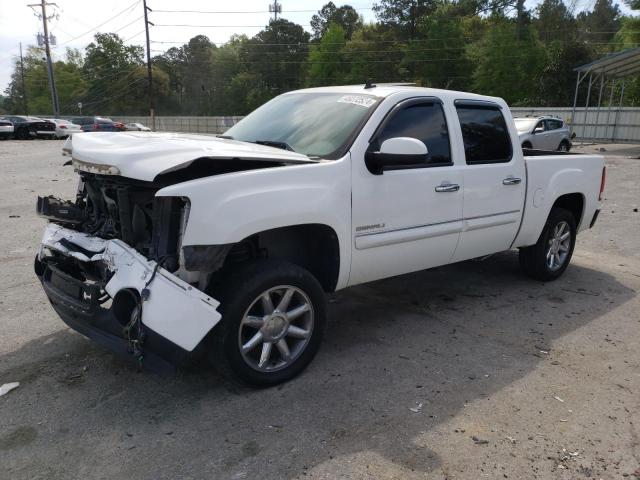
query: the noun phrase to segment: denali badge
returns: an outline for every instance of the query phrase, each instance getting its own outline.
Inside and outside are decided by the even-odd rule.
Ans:
[[[356,232],[364,231],[368,230],[379,229],[383,228],[387,225],[384,223],[380,224],[375,224],[360,226],[356,227]]]

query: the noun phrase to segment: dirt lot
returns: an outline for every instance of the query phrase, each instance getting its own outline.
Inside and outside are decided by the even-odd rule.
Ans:
[[[640,161],[627,157],[640,154],[640,148],[607,146],[608,181],[607,202],[596,228],[580,236],[571,268],[561,280],[543,285],[520,275],[515,251],[342,291],[331,299],[329,328],[319,356],[301,377],[276,389],[254,390],[227,383],[206,366],[198,364],[167,378],[141,372],[67,328],[53,313],[31,268],[44,223],[33,214],[37,193],[72,197],[76,181],[70,167],[62,167],[61,141],[0,142],[0,329],[0,384],[19,380],[20,387],[0,398],[0,478],[15,479],[336,478],[407,479],[420,478],[447,479],[512,478],[519,479],[640,478],[640,231]]]

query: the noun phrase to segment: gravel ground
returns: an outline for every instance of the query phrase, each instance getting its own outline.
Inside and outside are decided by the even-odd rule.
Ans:
[[[519,479],[640,478],[640,229],[640,172],[639,147],[605,146],[608,168],[607,202],[595,229],[580,235],[571,267],[559,281],[546,284],[526,279],[519,271],[515,252],[381,281],[340,292],[330,299],[330,321],[321,353],[301,377],[277,388],[254,390],[226,382],[205,365],[196,364],[169,378],[141,372],[67,328],[53,313],[31,268],[44,223],[33,214],[36,194],[52,194],[72,198],[76,182],[71,168],[61,166],[60,142],[50,141],[0,142],[0,267],[0,384],[19,380],[21,386],[0,398],[0,479],[53,479],[298,478],[445,479],[514,478]]]

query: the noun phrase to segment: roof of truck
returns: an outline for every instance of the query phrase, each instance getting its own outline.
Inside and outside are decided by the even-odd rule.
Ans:
[[[413,86],[410,84],[397,84],[382,83],[373,85],[366,89],[364,84],[354,85],[338,86],[318,87],[292,91],[287,93],[305,93],[309,92],[328,93],[336,93],[368,95],[384,98],[396,93],[409,91],[421,96],[434,96],[444,100],[446,98],[451,100],[460,99],[470,99],[494,101],[502,100],[496,97],[493,97],[466,92]]]

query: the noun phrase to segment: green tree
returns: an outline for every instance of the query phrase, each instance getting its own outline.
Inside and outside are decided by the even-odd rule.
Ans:
[[[389,82],[410,80],[408,70],[400,64],[407,47],[406,43],[398,41],[394,31],[377,24],[369,24],[356,31],[351,40],[346,43],[344,50],[346,83],[363,84],[370,79],[374,82]]]
[[[130,91],[133,86],[145,81],[138,76],[134,75],[139,67],[144,64],[144,52],[142,47],[126,45],[118,35],[113,33],[99,33],[94,36],[94,40],[86,48],[84,62],[82,68],[82,74],[88,85],[86,95],[82,98],[83,108],[83,113],[92,114],[105,114],[120,113],[116,111],[117,100],[123,97],[123,92]],[[113,103],[110,99],[114,99]]]
[[[575,38],[576,32],[576,21],[572,14],[562,0],[543,0],[536,8],[535,12],[536,14],[532,24],[538,32],[540,40],[545,43],[549,43],[556,40],[567,41]]]
[[[344,28],[337,24],[331,24],[325,32],[318,44],[311,47],[309,55],[309,64],[307,84],[310,86],[333,85],[344,83],[345,57],[343,51],[346,44]]]
[[[404,58],[403,63],[410,71],[414,78],[418,80],[422,85],[442,88],[462,90],[468,88],[472,66],[466,54],[466,44],[467,20],[463,17],[453,15],[455,6],[451,4],[441,4],[433,14],[421,18],[417,28],[419,40],[411,41],[408,46],[408,51]]]
[[[621,19],[619,6],[613,3],[613,0],[596,0],[593,10],[579,13],[577,17],[577,23],[579,31],[579,37],[582,41],[592,44],[601,52],[607,51],[606,43],[610,41],[619,29],[621,24]]]
[[[336,7],[334,3],[330,1],[321,8],[318,13],[312,16],[310,23],[314,33],[313,37],[316,41],[323,37],[331,24],[339,25],[343,29],[345,38],[350,39],[356,29],[362,26],[362,21],[356,10],[352,6],[344,5],[340,7]]]
[[[304,71],[307,59],[310,35],[299,25],[284,19],[269,22],[268,26],[247,42],[241,56],[241,61],[245,62],[247,70],[262,80],[267,89],[271,91],[273,96],[291,90],[298,88],[304,84],[305,73]]]
[[[399,35],[404,39],[414,39],[417,32],[417,27],[420,17],[433,12],[436,8],[437,4],[437,0],[381,0],[373,5],[373,10],[381,24],[396,30]]]
[[[547,46],[546,61],[540,74],[539,89],[535,104],[542,106],[564,106],[573,104],[576,79],[575,67],[592,61],[592,54],[588,46],[575,40],[563,41],[556,40]]]
[[[481,40],[471,45],[468,51],[470,60],[476,65],[473,75],[473,90],[481,94],[500,96],[511,104],[517,104],[528,103],[537,96],[540,74],[545,62],[545,53],[544,48],[531,28],[526,28],[523,33],[523,38],[518,40],[516,23],[507,19],[497,19]]]

